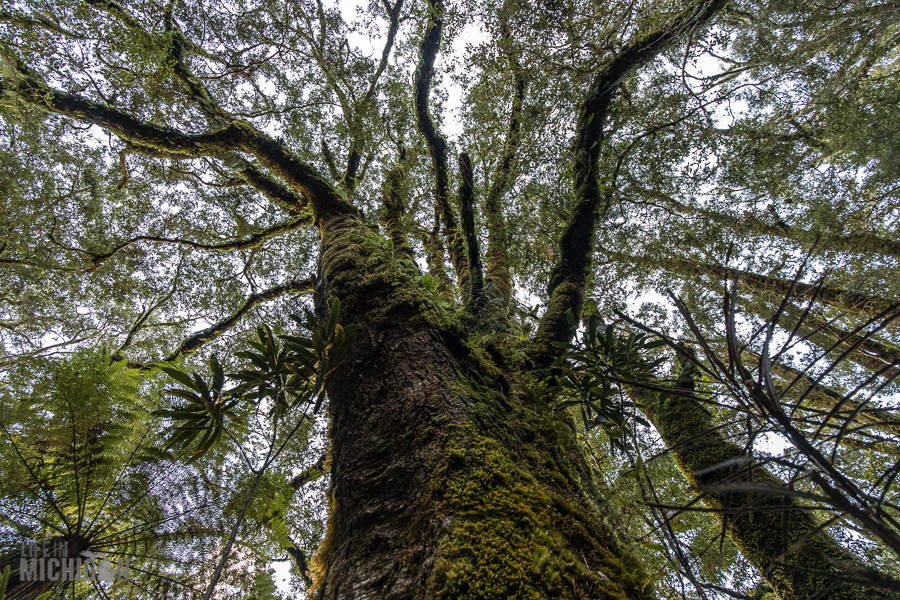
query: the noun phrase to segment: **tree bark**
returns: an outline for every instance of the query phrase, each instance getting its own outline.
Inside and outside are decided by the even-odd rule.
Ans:
[[[360,340],[327,384],[331,415],[331,486],[328,530],[312,566],[316,598],[646,598],[653,591],[637,560],[624,550],[603,522],[591,498],[592,478],[575,440],[574,428],[558,415],[547,400],[527,391],[534,388],[507,374],[515,368],[509,352],[490,360],[473,339],[464,338],[452,315],[441,311],[417,286],[411,265],[394,257],[373,231],[351,217],[333,220],[324,226],[316,307],[322,312],[335,295],[342,301],[342,322],[362,324]]]

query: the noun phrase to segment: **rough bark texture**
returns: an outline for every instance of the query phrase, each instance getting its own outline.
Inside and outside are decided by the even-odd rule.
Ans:
[[[327,386],[332,417],[331,495],[328,531],[313,566],[316,598],[645,598],[653,591],[638,562],[614,538],[591,502],[592,479],[575,441],[574,429],[541,397],[510,375],[520,352],[463,336],[455,315],[441,312],[419,287],[409,264],[394,258],[376,234],[350,217],[329,222],[323,230],[321,273],[315,299],[320,308],[328,305],[333,294],[341,298],[344,321],[363,325],[361,340]]]
[[[756,567],[782,600],[806,600],[810,598],[849,599],[900,598],[900,594],[865,586],[867,572],[861,562],[847,552],[826,532],[809,511],[803,510],[791,497],[762,494],[758,492],[735,491],[704,494],[703,500],[708,507],[723,511],[717,514],[726,532],[747,560]],[[636,389],[634,393],[643,411],[660,433],[686,478],[693,486],[747,482],[767,487],[784,488],[784,483],[763,468],[742,463],[699,474],[695,474],[725,462],[747,456],[740,447],[724,439],[708,411],[693,397],[674,393],[670,395]]]

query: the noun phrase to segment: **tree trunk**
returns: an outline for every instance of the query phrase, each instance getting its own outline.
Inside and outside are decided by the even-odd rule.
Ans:
[[[514,374],[516,351],[495,335],[479,340],[464,336],[463,317],[442,311],[419,283],[410,264],[393,258],[378,234],[348,216],[324,225],[316,308],[321,311],[335,295],[342,301],[342,322],[363,325],[361,338],[327,384],[331,415],[331,485],[328,530],[313,564],[315,598],[614,598],[648,598],[652,587],[637,560],[625,551],[604,523],[591,499],[592,477],[578,450],[572,425],[556,415],[549,403]]]
[[[748,561],[756,567],[782,600],[806,600],[810,598],[828,598],[834,600],[872,598],[900,598],[899,594],[863,585],[869,574],[863,564],[845,550],[825,531],[808,510],[804,510],[790,497],[751,491],[707,492],[703,497],[705,505],[715,510],[727,534]],[[760,486],[784,489],[786,484],[763,468],[744,462],[704,472],[725,462],[747,457],[741,448],[725,439],[704,407],[683,388],[679,394],[666,394],[636,389],[634,393],[644,413],[656,427],[691,486],[750,483]]]
[[[22,556],[20,550],[16,549],[0,557],[0,575],[9,566],[10,572],[4,596],[0,589],[0,599],[4,598],[8,600],[35,600],[42,595],[59,588],[73,585],[64,581],[51,581],[48,574],[42,571],[39,576],[39,580],[23,580],[20,569]],[[88,541],[81,536],[71,534],[50,538],[51,548],[55,548],[57,543],[62,542],[67,543],[67,551],[66,558],[73,560],[79,558],[82,552],[90,549]],[[58,576],[59,570],[58,565],[53,573]]]

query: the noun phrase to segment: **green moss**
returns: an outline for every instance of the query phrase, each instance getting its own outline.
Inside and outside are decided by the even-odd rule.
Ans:
[[[430,594],[436,598],[471,599],[504,598],[645,598],[652,590],[637,560],[621,547],[582,492],[592,484],[569,458],[579,451],[571,428],[553,411],[535,410],[540,403],[533,399],[517,397],[501,403],[498,392],[465,378],[456,382],[457,393],[468,399],[473,420],[449,439],[455,440],[429,464],[438,513],[450,522],[445,535],[439,540],[439,551],[430,582]]]
[[[397,318],[423,319],[438,329],[452,328],[454,324],[451,313],[438,305],[436,299],[424,286],[414,265],[407,260],[395,256],[385,238],[352,217],[347,217],[323,230],[322,270],[329,294],[341,298],[343,314],[370,328],[395,323]]]
[[[532,354],[537,364],[544,364],[549,362],[556,353],[550,344],[553,341],[560,341],[569,342],[577,328],[583,310],[584,298],[583,286],[571,281],[561,281],[553,291],[545,313],[541,320],[539,328],[532,345]]]
[[[610,565],[595,562],[592,569],[586,560],[572,552],[554,525],[559,519],[553,508],[553,499],[542,486],[516,465],[498,442],[479,436],[471,447],[450,449],[448,459],[456,468],[443,493],[443,499],[453,519],[447,535],[440,542],[440,557],[435,564],[431,585],[433,595],[437,598],[469,599],[482,598],[525,598],[570,597],[576,584],[581,589],[603,590],[610,598],[625,598],[623,590],[605,581],[600,573]]]

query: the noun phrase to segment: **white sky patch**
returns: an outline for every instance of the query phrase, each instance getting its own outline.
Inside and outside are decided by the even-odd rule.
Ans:
[[[440,56],[435,66],[444,71],[448,71],[455,67],[459,69],[464,69],[466,56],[470,53],[469,47],[474,47],[490,41],[487,33],[481,28],[480,23],[472,23],[465,26],[460,33],[451,43],[451,53],[447,56]],[[443,134],[451,141],[458,141],[463,131],[463,125],[461,119],[461,112],[463,97],[463,89],[454,83],[450,77],[445,73],[441,81],[442,87],[447,90],[448,96],[444,118]],[[443,69],[446,65],[448,69]]]

